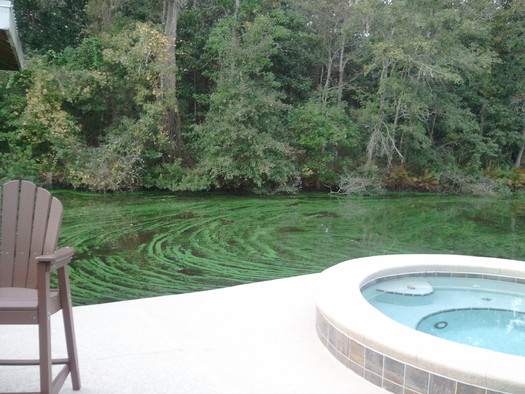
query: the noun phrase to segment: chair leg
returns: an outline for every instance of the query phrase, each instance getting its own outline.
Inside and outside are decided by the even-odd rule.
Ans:
[[[47,321],[41,321],[39,324],[39,341],[40,363],[40,387],[42,393],[50,393],[52,386],[52,367],[51,354],[50,331],[50,325],[49,318],[47,318]]]
[[[39,273],[40,286],[38,293],[38,320],[39,342],[40,380],[40,384],[41,392],[46,394],[51,393],[52,387],[52,370],[51,339],[50,335],[51,331],[50,316],[48,303],[49,295],[49,287],[44,286],[49,282],[49,272],[43,269]]]
[[[72,302],[70,294],[69,277],[66,269],[59,269],[58,273],[60,285],[60,294],[63,312],[64,326],[65,335],[70,369],[73,389],[75,390],[79,390],[81,386],[79,372],[78,359],[72,310]]]
[[[69,364],[71,374],[72,384],[74,390],[79,390],[81,386],[79,373],[78,358],[73,320],[72,319],[72,313],[71,308],[64,307],[63,312],[65,333]]]

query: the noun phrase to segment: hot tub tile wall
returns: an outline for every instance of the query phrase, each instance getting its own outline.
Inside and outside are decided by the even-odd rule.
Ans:
[[[405,378],[404,385],[410,389],[414,390],[416,392],[424,393],[428,393],[429,389],[430,373],[421,369],[406,365],[405,368]]]
[[[399,394],[505,394],[500,392],[468,384],[441,376],[401,362],[369,348],[347,336],[331,324],[320,311],[317,311],[316,328],[321,341],[338,360],[360,376],[392,393]]]
[[[402,363],[388,357],[385,357],[384,368],[383,374],[384,378],[392,383],[397,385],[402,386],[404,382],[404,378],[405,364]]]
[[[429,392],[439,392],[443,394],[456,394],[456,389],[457,383],[454,381],[431,373],[430,380]]]

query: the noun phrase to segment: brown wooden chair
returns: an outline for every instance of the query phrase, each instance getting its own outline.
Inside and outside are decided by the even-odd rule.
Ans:
[[[72,312],[72,307],[67,266],[73,256],[74,248],[66,247],[56,250],[63,210],[62,204],[46,190],[26,181],[11,181],[2,186],[1,201],[0,283],[0,324],[38,324],[39,338],[39,360],[0,360],[0,365],[40,365],[40,393],[58,393],[70,372],[74,390],[80,389],[80,381]],[[52,359],[51,354],[50,321],[51,315],[60,310],[63,315],[68,357],[63,359]],[[50,289],[50,279],[52,271],[57,271],[59,289]],[[65,364],[53,380],[52,364]]]

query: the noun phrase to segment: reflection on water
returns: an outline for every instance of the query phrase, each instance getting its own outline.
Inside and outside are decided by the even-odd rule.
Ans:
[[[318,272],[341,261],[364,256],[401,253],[448,253],[490,256],[525,260],[525,200],[424,195],[371,198],[335,198],[325,194],[303,194],[295,196],[265,197],[239,196],[220,194],[167,194],[148,192],[111,195],[94,195],[65,191],[55,192],[65,206],[65,215],[60,244],[75,246],[78,251],[72,269],[73,292],[76,305],[196,291],[252,282]]]

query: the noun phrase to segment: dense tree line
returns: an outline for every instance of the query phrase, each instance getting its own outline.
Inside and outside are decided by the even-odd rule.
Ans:
[[[380,190],[446,190],[480,192],[518,190],[525,187],[525,172],[521,169],[525,144],[525,0],[163,0],[52,0],[48,1],[14,0],[15,9],[26,56],[27,69],[16,73],[0,72],[0,178],[27,178],[97,191],[125,190],[143,187],[176,190],[232,189],[262,193],[291,192],[302,189],[326,189],[368,193]]]

